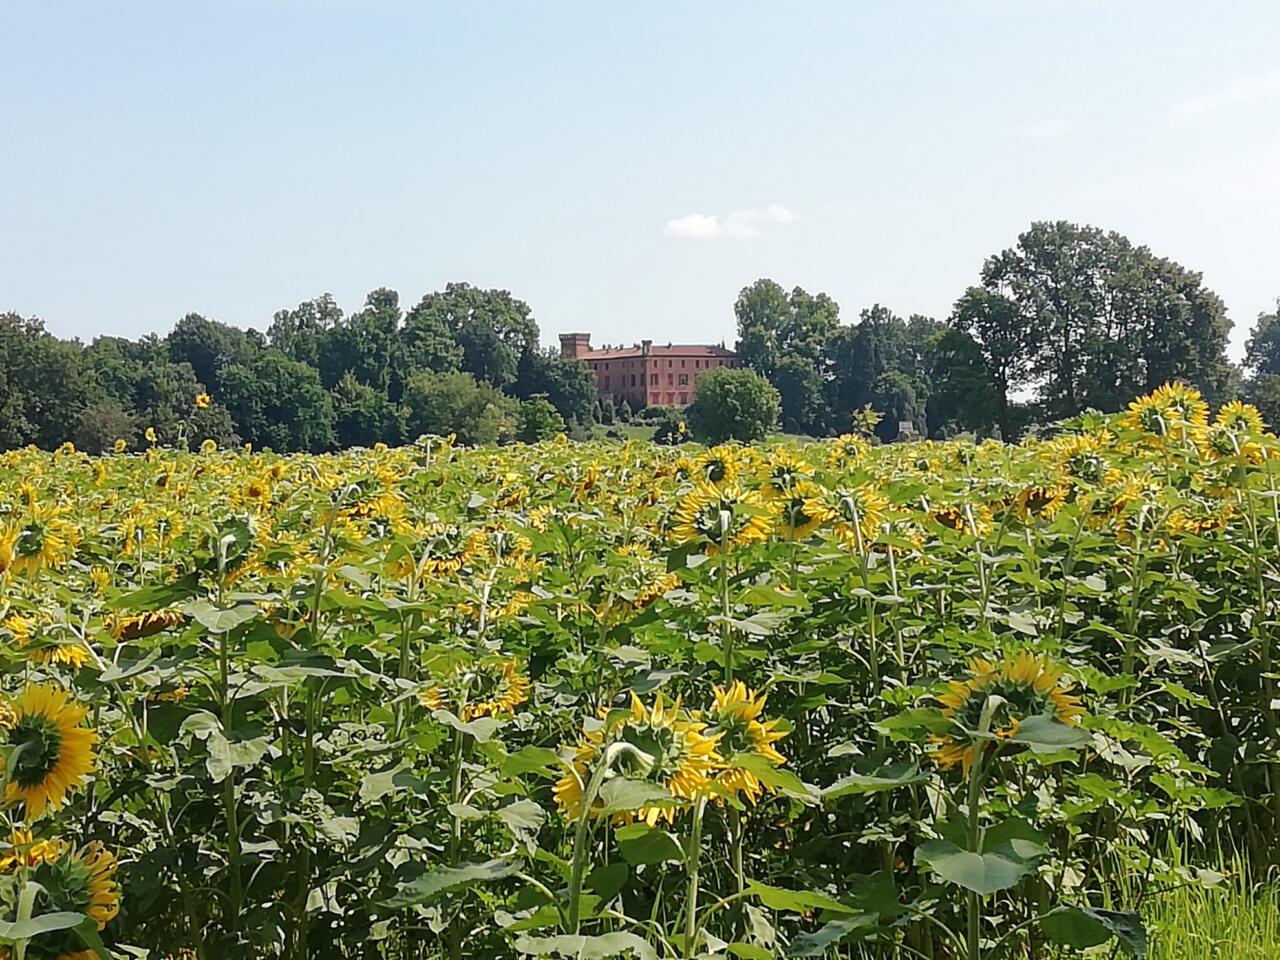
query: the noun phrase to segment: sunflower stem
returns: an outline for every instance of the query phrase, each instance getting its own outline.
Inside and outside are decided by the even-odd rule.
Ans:
[[[699,929],[697,921],[697,912],[699,889],[699,871],[701,855],[703,817],[707,801],[705,796],[698,799],[694,812],[689,848],[686,855],[688,883],[687,887],[684,948],[686,958],[694,958],[696,954]]]
[[[582,807],[576,825],[568,894],[569,898],[567,927],[570,934],[578,934],[580,927],[580,900],[587,859],[587,844],[591,811],[599,794],[616,754],[616,744],[607,749],[592,774],[582,798]]]

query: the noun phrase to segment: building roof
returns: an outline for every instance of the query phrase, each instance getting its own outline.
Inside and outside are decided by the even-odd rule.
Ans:
[[[648,348],[647,355],[651,357],[710,358],[735,358],[737,353],[722,346],[710,345],[691,345],[669,344],[667,345],[653,345]],[[589,350],[579,354],[579,359],[588,360],[606,360],[640,358],[646,355],[645,349],[641,346],[609,347]]]

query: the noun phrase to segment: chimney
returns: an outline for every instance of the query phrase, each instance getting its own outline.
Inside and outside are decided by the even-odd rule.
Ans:
[[[559,335],[561,356],[565,358],[577,358],[590,351],[590,333],[563,333]]]
[[[642,355],[646,357],[650,354],[650,349],[652,345],[652,339],[644,339],[641,341]]]

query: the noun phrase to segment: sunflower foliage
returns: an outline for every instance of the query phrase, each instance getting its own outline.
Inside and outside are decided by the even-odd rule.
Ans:
[[[1244,403],[1211,412],[1194,389],[1172,383],[1113,416],[1090,415],[1020,446],[963,440],[872,446],[861,437],[749,447],[566,441],[468,450],[447,437],[318,457],[223,449],[198,437],[89,457],[71,447],[0,454],[0,776],[0,957],[302,958],[719,957],[1045,958],[1091,949],[1145,956],[1144,909],[1165,890],[1222,880],[1209,867],[1239,853],[1257,878],[1280,862],[1280,700],[1276,687],[1280,445]]]

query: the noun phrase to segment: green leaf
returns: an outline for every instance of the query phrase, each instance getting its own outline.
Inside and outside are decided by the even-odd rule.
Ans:
[[[1145,960],[1148,947],[1145,927],[1140,914],[1130,911],[1113,911],[1094,908],[1065,905],[1055,909],[1041,919],[1041,928],[1047,938],[1056,943],[1080,949],[1097,945],[1116,937],[1122,950],[1133,960]]]
[[[172,582],[143,588],[125,594],[106,604],[109,609],[136,612],[147,612],[174,605],[195,596],[199,591],[198,576],[189,574]]]
[[[1055,752],[1066,749],[1076,749],[1091,742],[1091,737],[1088,732],[1080,728],[1061,723],[1048,714],[1031,716],[1022,721],[1017,732],[1009,740],[1026,745],[1034,752],[1041,753]]]
[[[877,928],[877,918],[870,913],[857,916],[831,920],[815,931],[800,934],[793,939],[787,952],[788,956],[797,957],[826,956],[830,947],[856,937],[860,939]]]
[[[943,715],[940,709],[925,707],[904,710],[900,713],[883,719],[873,725],[877,730],[888,735],[895,741],[908,740],[922,740],[925,733],[946,733],[952,729],[952,721]]]
[[[596,936],[566,935],[540,938],[526,937],[517,938],[514,945],[517,952],[537,957],[560,957],[572,960],[608,960],[621,957],[633,957],[637,960],[657,960],[657,955],[653,947],[637,935],[627,932],[613,932]]]
[[[584,882],[585,888],[593,892],[599,897],[602,904],[609,902],[619,893],[630,877],[630,869],[626,863],[616,862],[596,867],[589,873]]]
[[[731,761],[731,766],[743,769],[753,774],[768,787],[807,803],[815,803],[818,797],[818,791],[787,770],[758,755],[757,754],[736,754]]]
[[[1039,845],[1021,840],[1016,840],[985,853],[967,851],[948,841],[931,841],[924,844],[917,850],[916,861],[928,864],[941,879],[982,895],[987,895],[1013,886],[1034,870],[1036,859],[1045,852]]]
[[[540,747],[526,746],[502,761],[501,770],[504,775],[511,777],[532,773],[549,776],[558,776],[561,763],[557,754],[552,750]]]
[[[25,920],[21,920],[14,922],[0,921],[0,940],[10,942],[31,939],[41,934],[76,928],[89,919],[83,914],[64,911],[45,914]]]
[[[774,960],[774,952],[755,944],[740,942],[735,942],[727,945],[726,952],[732,956],[747,960]]]
[[[433,711],[432,715],[435,720],[474,738],[479,743],[485,743],[491,740],[501,727],[501,721],[491,717],[481,717],[465,723],[449,711],[440,709]]]
[[[600,793],[603,804],[600,815],[635,811],[643,808],[657,806],[673,806],[682,802],[670,794],[662,786],[649,782],[618,777],[606,782]]]
[[[684,862],[684,850],[674,835],[664,830],[652,828],[642,822],[617,829],[615,835],[622,857],[633,865],[655,864],[670,861]]]
[[[875,774],[867,775],[855,773],[840,779],[822,791],[823,797],[827,799],[834,799],[845,795],[877,793],[906,785],[923,782],[928,778],[919,771],[917,764],[902,763],[881,767]]]
[[[826,894],[815,891],[796,891],[767,885],[754,880],[748,880],[746,892],[760,900],[764,905],[776,910],[785,910],[801,913],[816,909],[846,914],[857,914],[857,910],[838,901]]]
[[[482,863],[469,864],[457,867],[437,867],[429,870],[411,882],[399,885],[396,893],[382,904],[389,909],[397,909],[429,903],[446,893],[461,888],[508,877],[518,871],[518,864],[503,857]]]
[[[546,813],[540,805],[530,799],[520,799],[497,810],[496,816],[518,840],[529,840],[536,836],[546,819]]]
[[[231,632],[237,627],[258,617],[262,611],[254,604],[244,604],[225,609],[217,607],[206,600],[200,599],[191,601],[183,606],[183,611],[202,625],[212,633],[218,634]]]

